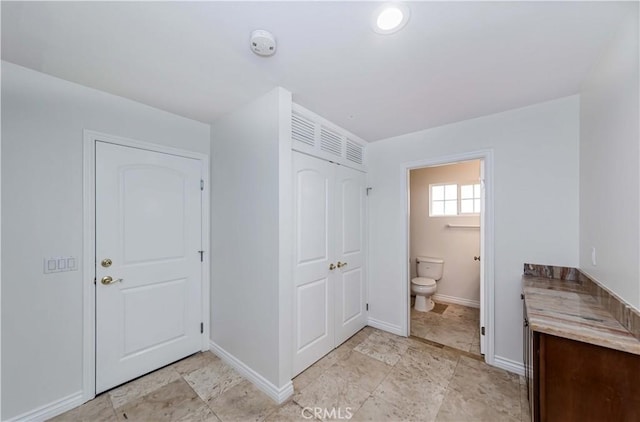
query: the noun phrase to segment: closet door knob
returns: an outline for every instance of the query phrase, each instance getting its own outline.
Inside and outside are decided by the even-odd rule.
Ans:
[[[347,265],[346,261],[345,263],[343,263],[339,261],[338,260],[337,267],[339,268],[343,268],[341,267],[347,266]]]
[[[329,267],[329,270],[334,270],[336,267],[332,262]]]

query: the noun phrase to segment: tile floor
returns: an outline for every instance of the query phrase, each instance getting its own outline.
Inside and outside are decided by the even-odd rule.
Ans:
[[[410,335],[414,336],[467,352],[480,356],[479,309],[453,304],[436,303],[436,305],[432,311],[428,312],[421,312],[411,309]]]
[[[77,408],[57,417],[53,421],[154,421],[306,421],[313,415],[306,408],[319,408],[323,420],[350,419],[354,421],[529,421],[525,384],[521,377],[487,365],[468,353],[426,343],[417,339],[399,337],[367,326],[342,345],[317,362],[293,380],[295,392],[290,400],[279,406],[210,352],[199,353],[114,389]]]

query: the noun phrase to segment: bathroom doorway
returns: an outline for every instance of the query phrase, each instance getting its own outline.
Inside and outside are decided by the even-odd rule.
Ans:
[[[481,355],[480,346],[480,215],[481,205],[480,159],[409,170],[410,221],[409,226],[410,249],[411,303],[410,335],[477,355]],[[420,309],[414,304],[427,294],[428,307]],[[442,260],[442,265],[429,261]],[[422,288],[428,282],[432,288]]]
[[[489,364],[493,359],[492,335],[493,317],[493,305],[492,280],[486,276],[492,273],[492,231],[486,229],[492,227],[490,176],[491,151],[482,152],[414,163],[406,166],[406,249],[407,263],[406,276],[407,335],[444,347],[449,347],[479,356],[485,355],[485,359]],[[428,312],[421,306],[415,309],[415,296],[426,296]],[[428,262],[420,266],[422,274],[418,274],[418,262],[422,259]],[[441,273],[438,270],[438,259],[443,261]],[[426,287],[434,284],[431,280],[437,280],[433,288]]]

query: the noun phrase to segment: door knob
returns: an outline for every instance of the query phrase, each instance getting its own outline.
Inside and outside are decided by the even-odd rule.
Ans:
[[[474,260],[476,261],[480,261],[480,256],[474,256]]]
[[[329,267],[329,270],[334,270],[336,267],[332,262]]]
[[[338,261],[337,266],[339,268],[341,268],[348,265],[347,264],[346,262],[342,263],[343,262]]]
[[[106,268],[111,266],[112,264],[112,260],[108,258],[106,258],[101,261],[101,266]]]
[[[104,285],[108,285],[124,281],[121,279],[115,279],[115,280],[110,276],[106,276],[101,279],[101,283]]]

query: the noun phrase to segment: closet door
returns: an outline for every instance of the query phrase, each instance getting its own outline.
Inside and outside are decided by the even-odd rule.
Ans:
[[[293,372],[295,376],[333,349],[335,345],[334,314],[334,284],[330,278],[335,269],[330,269],[330,265],[335,263],[334,250],[335,241],[334,202],[335,166],[328,162],[299,153],[293,152],[294,226],[294,324],[294,345]]]
[[[365,326],[367,322],[366,299],[366,178],[364,173],[342,166],[336,166],[336,201],[335,205],[336,223],[335,231],[336,241],[335,245],[337,265],[334,276],[335,284],[335,311],[336,347],[342,343]]]

